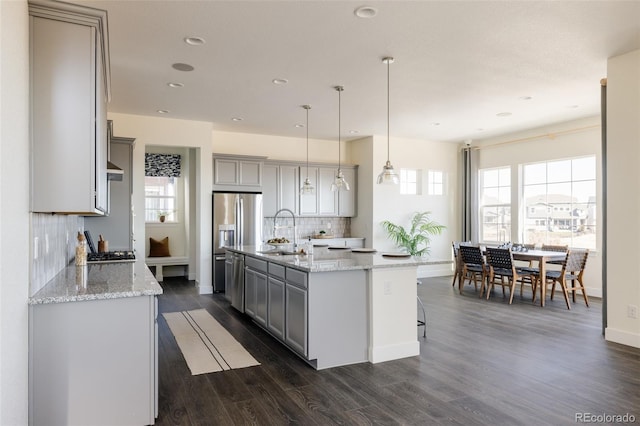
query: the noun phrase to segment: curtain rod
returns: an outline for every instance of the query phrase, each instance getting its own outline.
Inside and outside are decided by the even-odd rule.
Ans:
[[[602,127],[599,125],[592,125],[588,126],[560,131],[537,135],[524,138],[514,139],[506,141],[496,143],[488,145],[479,145],[472,148],[479,149],[490,148],[508,144],[523,142],[546,138],[553,140],[558,136],[582,132],[584,131],[596,129]]]

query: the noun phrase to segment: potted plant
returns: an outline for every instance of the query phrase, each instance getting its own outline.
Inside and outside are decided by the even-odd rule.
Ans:
[[[170,213],[171,212],[163,211],[159,211],[158,213],[158,217],[160,222],[163,223],[165,222],[166,218]]]
[[[407,231],[403,226],[395,224],[387,220],[383,221],[382,225],[389,236],[397,246],[401,247],[413,256],[423,256],[429,253],[429,245],[431,240],[431,236],[441,234],[446,227],[431,220],[429,216],[431,212],[425,211],[415,213],[412,219],[410,228]]]

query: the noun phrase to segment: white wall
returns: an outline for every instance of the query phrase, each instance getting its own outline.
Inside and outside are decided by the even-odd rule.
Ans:
[[[448,260],[452,258],[451,241],[458,238],[459,233],[458,206],[458,149],[457,144],[408,139],[390,138],[390,160],[397,172],[402,168],[420,170],[422,174],[422,195],[401,195],[398,186],[377,185],[376,179],[387,159],[387,137],[375,136],[351,142],[350,148],[352,161],[359,164],[358,191],[358,216],[352,220],[352,234],[366,237],[369,245],[381,251],[397,250],[382,227],[380,222],[387,220],[407,227],[414,213],[421,211],[431,211],[431,219],[447,227],[441,235],[432,238],[429,258],[435,260]],[[438,170],[444,172],[445,186],[444,195],[439,196],[427,195],[427,170]],[[417,273],[420,277],[450,274],[452,270],[448,265],[421,267]]]
[[[27,2],[23,0],[10,1],[0,1],[0,219],[0,425],[25,425],[28,421],[28,309],[27,305],[29,286],[29,193],[29,86],[28,19]]]
[[[201,294],[212,293],[212,243],[211,232],[212,204],[211,200],[212,186],[212,171],[213,165],[211,143],[212,123],[110,113],[109,117],[113,122],[117,134],[136,139],[133,155],[133,206],[135,214],[134,221],[134,247],[138,253],[145,253],[144,193],[144,157],[146,145],[163,146],[173,146],[194,148],[196,152],[196,208],[195,225],[197,240],[196,253],[190,253],[195,257],[196,283]]]
[[[640,307],[640,226],[640,166],[640,50],[609,59],[607,75],[607,248],[607,323],[605,334],[607,340],[633,346],[640,347],[640,318],[629,318],[627,312],[628,306]]]
[[[301,138],[295,138],[254,134],[213,131],[213,152],[218,153],[240,155],[263,156],[271,159],[297,161],[306,161],[306,135],[301,128]],[[309,161],[338,164],[338,140],[320,140],[309,138]],[[341,144],[341,164],[351,164],[348,143],[343,140]]]
[[[601,133],[600,116],[586,119],[578,120],[537,128],[480,141],[473,141],[473,146],[479,147],[478,168],[487,168],[511,166],[512,199],[519,203],[518,170],[520,164],[583,156],[595,155],[597,168],[596,173],[597,184],[596,245],[597,249],[590,252],[585,273],[585,285],[589,295],[602,298],[602,253],[600,249],[602,245],[602,216],[601,212],[602,192],[602,178]],[[512,234],[510,240],[516,242],[521,241],[519,230],[519,215],[512,215]]]

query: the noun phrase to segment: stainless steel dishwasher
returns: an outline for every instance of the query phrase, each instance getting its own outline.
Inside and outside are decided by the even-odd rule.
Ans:
[[[245,297],[244,292],[244,255],[237,253],[232,253],[231,256],[232,261],[231,264],[231,275],[228,281],[231,285],[230,291],[231,299],[231,306],[240,311],[240,312],[244,312]],[[224,266],[229,266],[228,263]]]

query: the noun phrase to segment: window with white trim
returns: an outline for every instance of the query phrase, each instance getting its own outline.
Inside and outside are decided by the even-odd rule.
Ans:
[[[580,157],[523,165],[523,201],[525,214],[523,220],[523,238],[525,243],[547,244],[596,249],[596,156]]]
[[[411,195],[420,195],[420,170],[412,169],[400,169],[400,194]]]
[[[434,170],[428,170],[428,195],[444,195],[444,174],[442,171]]]
[[[503,168],[483,169],[479,171],[479,183],[480,189],[479,193],[480,217],[480,240],[484,242],[506,242],[511,240],[511,171],[510,167],[501,167]]]
[[[178,210],[179,178],[175,177],[153,176],[145,176],[145,221],[149,223],[156,223],[161,221],[161,216],[164,216],[164,222],[178,222]]]

